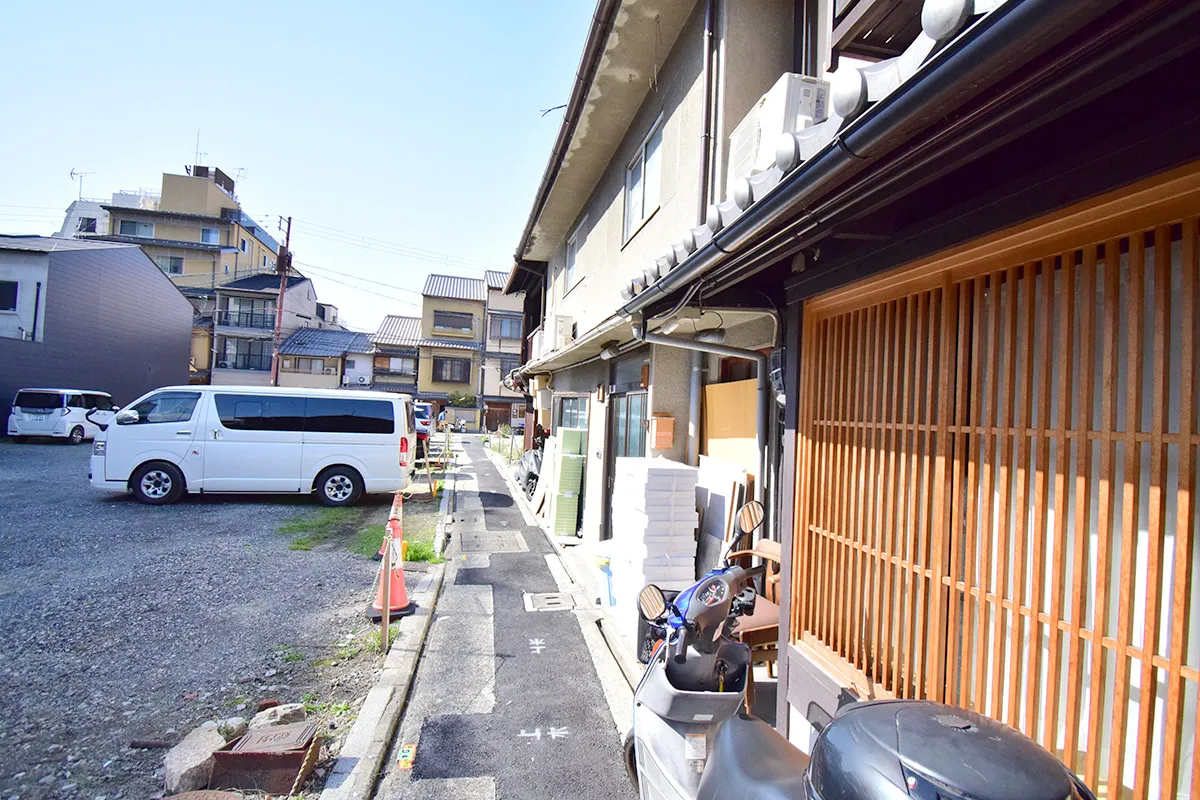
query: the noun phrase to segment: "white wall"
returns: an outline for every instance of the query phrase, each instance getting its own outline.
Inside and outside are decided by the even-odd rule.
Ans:
[[[347,353],[345,357],[342,385],[353,386],[368,386],[372,383],[373,365],[373,356],[366,353]],[[360,382],[360,378],[366,379]]]
[[[33,326],[35,301],[38,305],[36,341],[44,341],[44,328],[46,301],[48,286],[48,265],[49,259],[48,254],[16,251],[0,251],[0,281],[14,281],[18,283],[17,298],[17,308],[15,312],[0,311],[0,337],[19,339],[29,339]],[[39,300],[38,287],[41,283]]]

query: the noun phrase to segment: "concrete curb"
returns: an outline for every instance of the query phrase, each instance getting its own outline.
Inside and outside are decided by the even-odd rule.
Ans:
[[[418,606],[417,613],[399,620],[400,630],[385,659],[382,673],[376,686],[369,691],[350,733],[344,743],[319,800],[348,800],[372,797],[378,777],[390,747],[393,734],[404,709],[445,576],[445,564],[438,564],[424,574],[409,596]]]

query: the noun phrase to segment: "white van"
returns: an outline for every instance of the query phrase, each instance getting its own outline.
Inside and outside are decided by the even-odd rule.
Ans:
[[[108,393],[91,390],[48,388],[29,388],[19,390],[14,397],[6,431],[13,442],[22,443],[29,437],[44,437],[65,438],[72,444],[78,444],[87,439],[93,439],[100,429],[97,423],[104,424],[111,421],[117,408]]]
[[[320,502],[330,506],[352,505],[365,493],[390,492],[408,487],[414,467],[416,446],[411,396],[380,392],[267,387],[209,386],[164,387],[141,397],[122,410],[94,442],[90,479],[93,486],[117,492],[131,491],[139,502],[163,505],[177,500],[185,493],[316,493]]]

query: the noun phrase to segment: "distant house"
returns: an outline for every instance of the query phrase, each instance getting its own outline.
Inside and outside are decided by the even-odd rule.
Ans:
[[[418,361],[419,357],[418,342],[420,338],[421,318],[389,315],[384,318],[377,332],[370,337],[373,348],[373,387],[378,390],[401,392],[415,394],[417,390]]]
[[[507,272],[488,270],[485,275],[487,289],[485,334],[480,387],[484,410],[484,424],[491,431],[502,425],[523,422],[525,411],[524,395],[506,387],[502,382],[505,376],[520,367],[523,338],[524,293],[504,294],[509,276]]]
[[[269,385],[271,362],[274,347],[274,331],[279,290],[279,278],[273,274],[260,274],[247,277],[219,286],[214,290],[215,300],[213,339],[213,366],[210,383],[217,384]],[[302,275],[288,276],[285,294],[281,332],[283,337],[300,328],[319,328],[325,325],[317,314],[316,296],[311,281]]]
[[[0,421],[6,421],[14,393],[25,386],[44,386],[94,389],[108,392],[122,405],[154,387],[187,382],[193,307],[138,246],[46,237],[0,235]]]
[[[336,388],[344,385],[365,386],[370,384],[369,357],[371,343],[366,334],[332,329],[298,328],[280,346],[280,365],[278,386],[318,388]],[[362,367],[368,364],[365,375]]]
[[[430,274],[423,288],[418,389],[419,399],[432,402],[437,409],[449,404],[454,394],[473,397],[478,408],[487,288],[482,279]],[[480,423],[473,411],[463,408],[454,413],[455,419],[466,419],[473,428]]]

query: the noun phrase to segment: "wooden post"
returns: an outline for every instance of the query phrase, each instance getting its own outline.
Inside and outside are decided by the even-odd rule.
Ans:
[[[381,651],[385,656],[390,648],[389,634],[390,622],[390,607],[391,597],[390,574],[392,567],[392,538],[390,528],[385,528],[384,550],[382,564],[381,581],[383,581],[382,591],[381,638]]]

